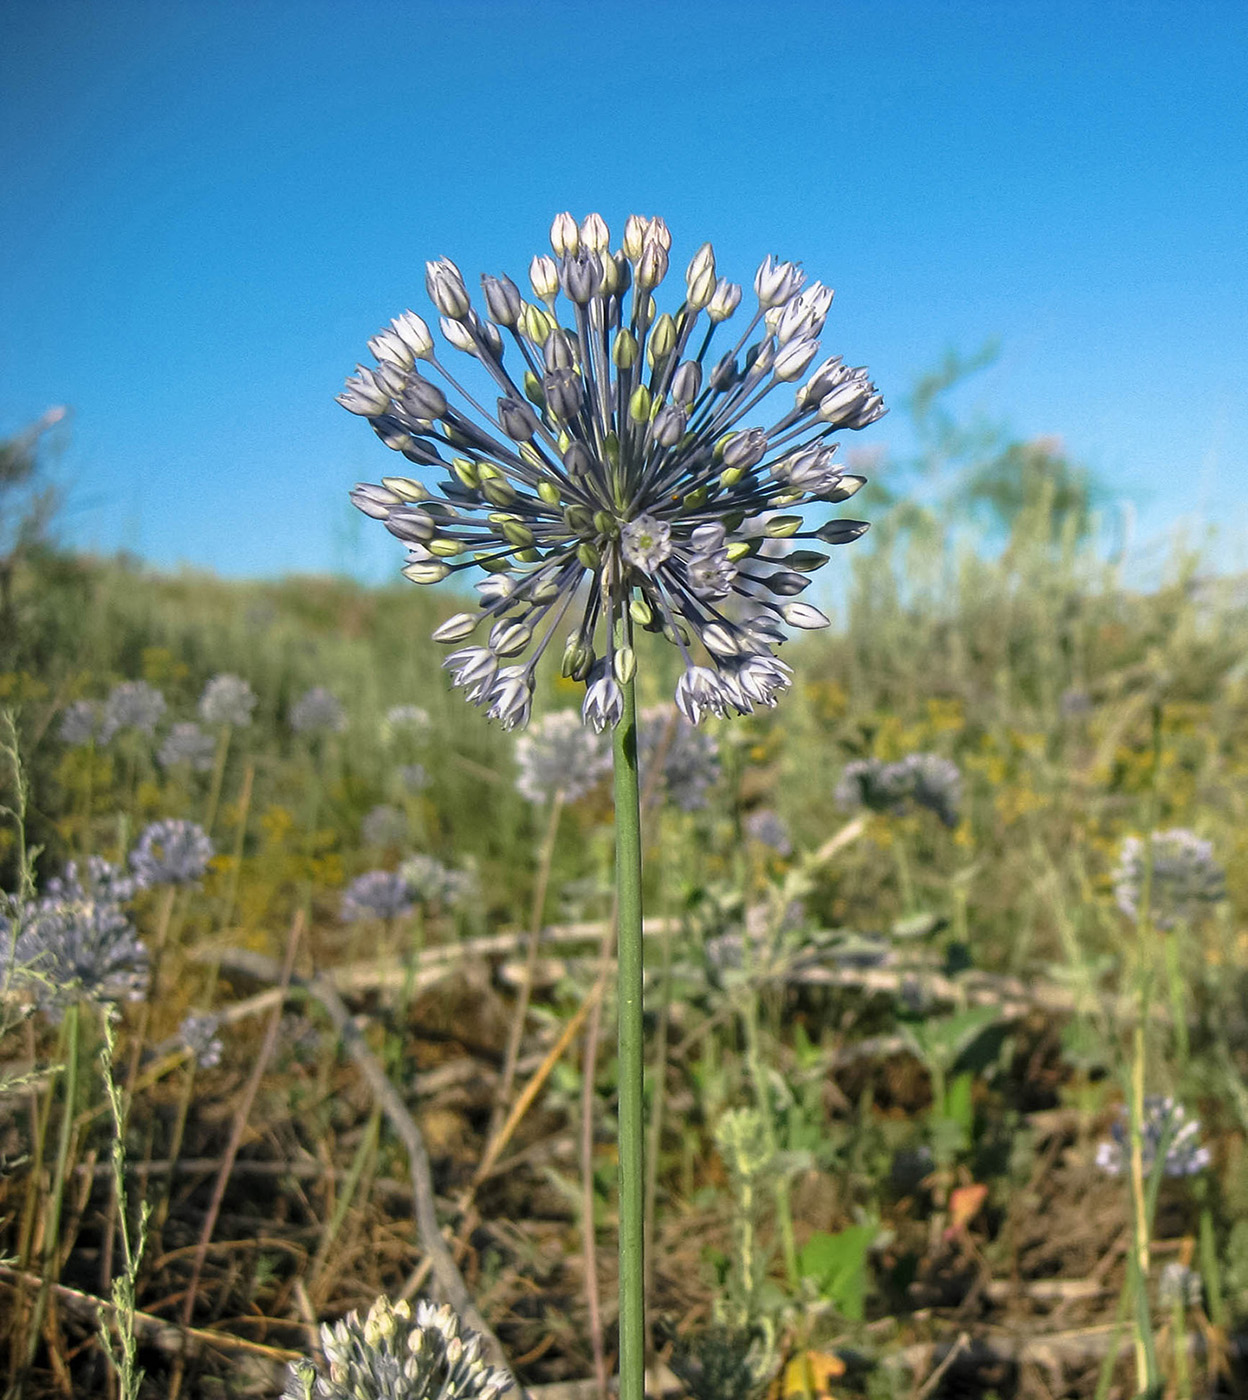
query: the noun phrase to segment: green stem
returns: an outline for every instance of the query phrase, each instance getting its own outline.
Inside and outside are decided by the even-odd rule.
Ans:
[[[635,688],[632,678],[623,685],[623,717],[614,730],[614,749],[618,958],[619,1326],[620,1330],[619,1400],[644,1400],[645,1307],[644,1302],[644,1161],[643,1088],[644,1076],[643,973],[640,805]]]
[[[75,1002],[66,1007],[64,1046],[65,1059],[64,1106],[59,1132],[57,1154],[44,1233],[42,1279],[28,1333],[27,1367],[33,1362],[41,1333],[43,1320],[61,1245],[60,1222],[65,1183],[68,1175],[70,1151],[78,1088],[79,1035],[79,1005]]]
[[[916,906],[913,879],[905,839],[901,832],[895,825],[892,831],[892,845],[902,907],[903,916],[908,916],[915,912]]]

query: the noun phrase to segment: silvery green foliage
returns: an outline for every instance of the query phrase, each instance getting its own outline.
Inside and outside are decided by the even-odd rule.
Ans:
[[[141,885],[147,887],[193,883],[202,877],[214,852],[212,843],[206,832],[197,823],[181,819],[168,819],[151,823],[142,833],[129,858],[131,867]]]
[[[415,1305],[379,1298],[363,1318],[356,1311],[334,1324],[321,1326],[323,1369],[306,1362],[294,1364],[282,1400],[493,1400],[512,1385],[508,1374],[484,1361],[481,1336],[464,1326],[451,1308],[420,1300]]]
[[[875,758],[854,761],[845,766],[835,793],[836,804],[846,809],[862,806],[874,811],[901,815],[911,805],[932,810],[946,826],[954,827],[958,824],[962,783],[960,771],[952,761],[935,754],[915,753],[890,764]]]
[[[411,794],[416,794],[425,790],[430,785],[430,778],[424,766],[418,763],[413,763],[399,766],[394,772],[402,789]]]
[[[0,947],[12,951],[12,980],[40,1007],[56,1016],[69,1004],[84,999],[103,1004],[142,998],[148,982],[147,952],[117,900],[108,896],[115,889],[125,898],[134,891],[121,877],[110,884],[113,868],[100,861],[95,882],[88,873],[82,880],[72,865],[61,880],[50,882],[48,895],[25,903],[8,896],[6,913],[0,915]]]
[[[77,747],[87,745],[95,739],[101,720],[100,708],[94,701],[80,700],[71,703],[63,710],[58,730],[58,735],[62,742]]]
[[[773,1340],[762,1327],[734,1327],[722,1324],[715,1325],[673,1338],[669,1365],[693,1400],[749,1400],[762,1395],[777,1368],[778,1358]]]
[[[476,895],[476,881],[471,872],[451,870],[429,854],[418,853],[403,861],[399,870],[414,898],[423,903],[444,905],[453,909]]]
[[[1178,1177],[1197,1174],[1210,1164],[1210,1151],[1199,1143],[1200,1121],[1188,1117],[1186,1110],[1170,1096],[1151,1095],[1144,1100],[1144,1120],[1141,1126],[1143,1171],[1146,1178],[1150,1175],[1163,1139],[1167,1141],[1163,1170],[1165,1176]],[[1121,1175],[1130,1167],[1129,1123],[1127,1110],[1124,1105],[1111,1129],[1111,1136],[1097,1145],[1096,1165],[1112,1176]]]
[[[344,894],[341,906],[341,917],[346,923],[369,918],[387,919],[401,916],[410,912],[414,905],[413,893],[402,874],[383,870],[373,870],[353,879]]]
[[[402,845],[408,838],[408,823],[406,814],[398,808],[383,803],[373,807],[365,816],[361,824],[361,837],[364,845],[381,848]]]
[[[396,742],[401,736],[423,737],[430,725],[430,717],[427,711],[421,707],[411,704],[401,704],[388,709],[380,724],[380,736],[383,743],[389,745]]]
[[[147,735],[152,735],[166,708],[166,702],[162,693],[142,680],[119,683],[110,693],[105,703],[99,736],[100,742],[107,744],[120,733],[128,730]]]
[[[682,653],[675,702],[690,721],[773,705],[790,683],[791,669],[774,655],[789,629],[826,626],[824,614],[797,599],[828,555],[797,543],[843,544],[866,530],[863,521],[833,520],[815,530],[795,508],[846,501],[863,483],[837,466],[831,434],[866,427],[885,411],[866,373],[832,357],[811,370],[833,294],[792,263],[766,258],[754,278],[756,302],[725,351],[709,352],[717,330],[738,311],[742,289],[718,275],[712,246],[704,243],[689,264],[680,305],[660,315],[653,295],[668,271],[671,237],[662,219],[630,217],[616,252],[602,217],[560,214],[551,228],[552,256],[539,256],[530,264],[531,302],[508,276],[483,276],[484,318],[474,309],[459,269],[446,257],[427,264],[426,287],[446,343],[494,382],[494,405],[473,398],[422,318],[407,310],[369,342],[378,365],[358,368],[338,402],[368,420],[385,445],[419,467],[443,473],[431,486],[400,474],[354,488],[352,501],[408,546],[407,578],[428,585],[466,570],[485,569],[478,604],[439,625],[433,637],[456,648],[445,662],[454,684],[508,729],[528,723],[537,659],[559,637],[565,675],[586,685],[582,717],[598,731],[619,722],[623,685],[635,671],[634,628],[660,632]],[[787,412],[774,406],[778,393],[799,384]]]
[[[157,755],[158,763],[167,768],[184,764],[199,772],[209,772],[213,767],[216,749],[216,740],[193,722],[181,722],[174,725],[160,746]]]
[[[253,711],[257,703],[257,698],[247,682],[238,676],[226,672],[210,678],[199,702],[199,714],[205,724],[217,726],[245,727],[251,723]]]
[[[185,1017],[179,1028],[178,1037],[181,1044],[192,1053],[199,1068],[207,1069],[216,1067],[220,1062],[223,1051],[223,1043],[218,1033],[221,1024],[220,1017],[212,1013],[192,1013]]]
[[[310,734],[332,732],[342,732],[346,727],[346,714],[339,700],[325,687],[317,686],[307,691],[292,707],[289,714],[290,727],[297,733]]]
[[[1181,828],[1153,833],[1151,837],[1152,870],[1149,891],[1149,913],[1154,926],[1169,930],[1180,923],[1192,923],[1225,897],[1225,875],[1213,853],[1212,844]],[[1148,852],[1145,842],[1137,836],[1128,836],[1123,842],[1118,866],[1114,876],[1116,904],[1131,919],[1138,917],[1146,880]]]
[[[791,855],[793,848],[787,827],[783,820],[773,809],[757,809],[748,814],[744,822],[745,832],[749,838],[785,857]]]
[[[517,740],[515,754],[518,768],[517,789],[531,803],[546,803],[559,791],[566,802],[575,802],[595,788],[612,769],[611,748],[601,734],[585,727],[574,711],[563,710],[549,713]]]
[[[698,728],[670,705],[660,705],[642,710],[638,728],[638,754],[642,792],[649,790],[651,768],[657,758],[661,765],[660,790],[666,799],[683,811],[690,812],[705,808],[709,799],[709,791],[720,777],[719,742],[710,734]]]

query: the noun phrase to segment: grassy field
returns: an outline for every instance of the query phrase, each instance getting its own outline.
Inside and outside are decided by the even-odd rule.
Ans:
[[[1248,603],[1242,581],[1210,579],[1178,555],[1158,587],[1135,592],[1085,539],[1057,493],[1039,491],[1015,504],[993,546],[972,548],[946,514],[880,502],[831,631],[785,648],[798,682],[775,712],[707,727],[714,752],[698,750],[656,709],[646,815],[652,1330],[659,1384],[709,1400],[755,1394],[1131,1396],[1145,1364],[1175,1397],[1248,1392]],[[453,1264],[520,1381],[541,1395],[590,1397],[614,1357],[614,1057],[609,967],[611,806],[604,783],[571,800],[532,801],[517,790],[517,744],[449,693],[429,631],[456,607],[443,593],[315,578],[243,585],[36,550],[13,572],[0,670],[4,887],[32,904],[71,860],[125,861],[151,823],[184,818],[205,828],[214,848],[204,872],[151,881],[118,903],[147,950],[138,997],[52,986],[10,956],[0,1051],[0,1380],[27,1395],[107,1395],[137,1365],[142,1395],[278,1395],[287,1361],[315,1345],[315,1325],[386,1294],[415,1296],[437,1272],[419,1211],[436,1210]],[[961,776],[945,820],[924,797],[849,803],[844,770],[872,774],[915,753],[950,759]],[[372,870],[405,873],[406,907],[344,919],[344,892]],[[203,723],[198,707],[210,679],[242,677],[257,697],[248,724]],[[115,687],[142,680],[164,698],[151,732],[130,725]],[[340,703],[342,727],[296,728],[291,711],[316,686]],[[638,667],[645,705],[662,707],[675,677],[657,651]],[[549,675],[536,715],[577,704],[577,689]],[[430,1196],[412,1172],[414,1129],[433,1172]],[[1153,1104],[1172,1097],[1200,1127],[1174,1142],[1186,1119]],[[186,1017],[217,1016],[192,1050]],[[1150,832],[1190,831],[1178,855]]]

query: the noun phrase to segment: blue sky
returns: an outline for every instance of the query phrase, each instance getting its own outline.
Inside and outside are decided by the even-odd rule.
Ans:
[[[764,253],[793,257],[838,291],[823,343],[871,372],[892,403],[946,352],[1001,339],[1001,361],[961,393],[1023,435],[1056,434],[1138,512],[1140,534],[1160,533],[1176,517],[1218,525],[1221,555],[1248,530],[1248,128],[1244,113],[1248,10],[1242,3],[746,3],[264,3],[0,3],[0,433],[17,429],[54,403],[73,407],[56,468],[71,491],[64,533],[84,547],[132,549],[159,565],[194,564],[235,576],[351,567],[374,576],[401,563],[402,550],[345,504],[348,487],[390,468],[390,454],[332,400],[373,332],[408,305],[427,314],[423,261],[446,253],[467,273],[508,271],[520,282],[556,211],[601,212],[617,234],[628,212],[663,214],[674,233],[674,269],[709,237],[723,272],[747,284]],[[894,412],[855,443],[905,451],[905,417]]]

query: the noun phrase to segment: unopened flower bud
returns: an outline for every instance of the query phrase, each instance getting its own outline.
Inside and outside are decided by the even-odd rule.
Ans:
[[[530,280],[535,294],[540,300],[549,301],[557,294],[559,285],[558,276],[558,267],[553,258],[545,255],[533,257],[530,266]]]
[[[742,294],[741,286],[721,278],[717,282],[714,293],[707,307],[707,313],[711,321],[716,324],[725,320],[733,314],[740,302]]]
[[[528,442],[538,431],[539,424],[536,416],[530,406],[518,400],[510,398],[499,398],[497,402],[498,410],[498,419],[504,433],[515,442]]]
[[[576,222],[570,213],[565,212],[556,216],[551,226],[550,237],[552,249],[557,257],[574,255],[579,249],[579,230]]]
[[[650,292],[661,283],[668,270],[668,253],[659,240],[648,233],[646,238],[641,257],[637,266],[635,281],[638,288]]]
[[[470,302],[459,268],[446,257],[426,263],[426,288],[431,299],[442,316],[457,320],[466,316],[470,308]]]
[[[580,379],[569,369],[559,369],[547,375],[542,382],[547,404],[551,412],[566,422],[576,416],[580,410],[583,394]]]
[[[684,434],[688,417],[682,409],[673,405],[666,405],[656,416],[653,423],[651,433],[652,440],[660,446],[666,448],[674,446]]]
[[[608,251],[610,238],[608,226],[599,214],[591,213],[583,221],[580,228],[580,242],[582,248],[600,256],[605,255]]]
[[[561,284],[566,295],[577,305],[586,306],[600,290],[602,282],[602,264],[598,256],[592,252],[584,251],[569,256],[564,262],[561,273]]]
[[[409,374],[400,400],[401,406],[413,418],[431,420],[441,418],[448,408],[446,396],[440,388],[414,371]]]
[[[673,376],[671,384],[671,395],[674,402],[686,406],[691,406],[697,396],[701,386],[702,372],[701,365],[695,360],[687,360],[680,365]]]
[[[522,300],[519,290],[513,281],[505,275],[498,277],[483,274],[481,279],[488,311],[491,318],[500,325],[513,328],[518,324],[522,305]]]
[[[701,246],[689,265],[686,275],[687,297],[688,305],[694,310],[701,310],[707,307],[715,293],[717,285],[714,252],[711,244],[707,242]]]

